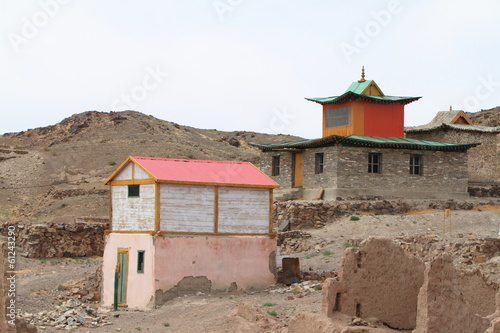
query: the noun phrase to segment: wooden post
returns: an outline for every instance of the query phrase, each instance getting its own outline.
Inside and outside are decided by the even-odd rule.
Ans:
[[[452,235],[452,224],[451,215],[451,211],[450,209],[446,209],[444,210],[443,223],[443,239],[445,238],[446,228],[446,219],[448,216],[449,220],[449,236],[451,239]]]

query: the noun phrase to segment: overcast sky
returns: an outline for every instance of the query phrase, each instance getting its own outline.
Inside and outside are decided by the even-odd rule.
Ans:
[[[0,51],[0,133],[13,132],[54,124],[73,114],[90,110],[105,111],[136,110],[161,119],[195,127],[291,134],[309,138],[321,137],[321,106],[303,98],[341,95],[352,82],[360,78],[361,66],[366,66],[366,79],[374,79],[386,95],[424,97],[406,106],[405,126],[428,123],[438,111],[452,108],[474,111],[500,106],[500,67],[499,63],[500,35],[500,0],[407,0],[360,1],[304,0],[178,0],[172,1],[134,0],[0,0],[0,33],[2,37]]]

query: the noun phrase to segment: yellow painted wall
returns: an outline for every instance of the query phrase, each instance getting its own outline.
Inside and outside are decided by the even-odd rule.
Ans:
[[[341,104],[329,105],[323,105],[323,129],[322,134],[324,138],[331,135],[347,136],[352,135],[364,135],[364,106],[363,102],[346,102]],[[348,125],[336,127],[326,128],[326,110],[331,109],[345,107],[349,106],[351,107],[351,115],[350,124]]]

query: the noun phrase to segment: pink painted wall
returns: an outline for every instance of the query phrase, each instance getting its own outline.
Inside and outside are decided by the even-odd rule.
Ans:
[[[156,240],[155,289],[169,290],[185,277],[190,276],[204,276],[212,281],[212,290],[224,290],[230,287],[232,282],[236,282],[239,289],[263,288],[276,283],[275,275],[270,269],[270,254],[274,252],[272,257],[274,261],[277,243],[275,239],[271,239],[267,237],[212,237],[194,236],[196,237],[157,237]]]
[[[118,248],[124,248],[129,249],[129,258],[126,303],[131,308],[144,308],[152,305],[151,300],[154,293],[154,279],[153,275],[154,271],[154,252],[153,237],[148,234],[110,234],[105,236],[105,246],[103,258],[103,283],[102,306],[112,306],[114,299],[114,274],[117,261],[117,254]],[[137,273],[137,250],[145,250],[144,273]]]

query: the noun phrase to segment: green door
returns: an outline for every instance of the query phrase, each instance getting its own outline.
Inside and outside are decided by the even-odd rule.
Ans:
[[[117,296],[117,302],[120,306],[126,304],[126,287],[127,283],[128,261],[128,249],[118,249],[118,260],[116,270],[116,275],[117,282],[115,285],[115,292]]]

